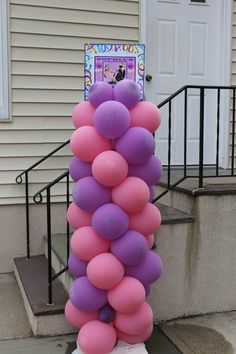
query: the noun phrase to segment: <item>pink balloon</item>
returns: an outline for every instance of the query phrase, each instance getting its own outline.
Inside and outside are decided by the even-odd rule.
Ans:
[[[79,346],[84,353],[89,354],[106,354],[110,353],[115,345],[116,341],[116,332],[113,326],[97,320],[86,323],[81,329],[79,333],[77,341]]]
[[[72,237],[70,242],[71,248],[74,254],[80,258],[80,259],[85,261],[89,261],[94,257],[101,253],[106,252],[109,250],[110,245],[110,241],[103,239],[96,235],[96,234],[91,226],[84,226],[75,231]]]
[[[99,319],[98,318],[98,312],[87,312],[81,311],[74,306],[71,301],[72,300],[68,300],[65,307],[65,316],[67,320],[73,327],[80,328],[85,324],[88,322]]]
[[[145,302],[138,308],[138,310],[132,313],[127,314],[118,312],[116,313],[116,317],[114,323],[115,327],[119,330],[125,333],[133,335],[140,335],[146,330],[150,327],[153,322],[153,313],[151,308],[149,304]]]
[[[153,234],[146,236],[146,240],[148,245],[149,250],[151,250],[154,244],[154,234]]]
[[[94,127],[90,126],[84,126],[77,129],[72,135],[70,141],[70,145],[72,153],[83,161],[93,162],[94,158],[102,152],[107,150],[111,150],[111,142],[99,134]]]
[[[84,126],[93,126],[93,117],[95,110],[95,109],[89,101],[83,101],[85,102],[81,102],[75,106],[72,112],[72,121],[75,128],[78,128]]]
[[[122,264],[115,256],[110,253],[102,253],[93,258],[89,263],[87,267],[87,274],[88,278],[92,284],[96,287],[100,289],[111,289],[118,285],[122,279],[124,275],[124,268]]]
[[[127,177],[122,183],[115,187],[112,191],[112,199],[114,203],[115,203],[125,210],[126,212],[135,213],[142,210],[149,201],[150,197],[150,192],[149,188],[145,182],[141,179],[137,177]]]
[[[157,106],[150,102],[146,101],[142,101],[137,104],[130,112],[131,116],[131,127],[142,127],[148,130],[152,133],[156,131],[159,127],[161,122],[161,118],[159,110]]]
[[[152,334],[153,330],[153,324],[151,324],[142,334],[138,335],[133,335],[122,332],[117,329],[116,331],[117,333],[117,337],[118,339],[130,344],[133,344],[142,343],[148,339]]]
[[[118,152],[114,151],[105,151],[98,155],[93,162],[92,167],[92,171],[93,175],[98,182],[106,186],[115,186],[122,182],[126,177],[128,173],[128,165],[125,159]]]
[[[108,291],[108,301],[111,306],[117,311],[124,313],[131,313],[135,311],[142,305],[145,300],[145,290],[143,285],[136,279],[132,277],[124,277],[120,283],[114,288]]]
[[[130,214],[129,223],[129,229],[135,230],[138,231],[146,236],[156,232],[159,228],[161,224],[161,215],[158,208],[154,205],[150,203],[148,203],[144,208],[144,209],[139,212],[132,214]]]
[[[87,212],[83,210],[76,206],[76,205],[73,201],[69,206],[69,207],[67,211],[67,218],[68,222],[73,229],[76,230],[81,227],[91,225],[91,223],[92,213]]]

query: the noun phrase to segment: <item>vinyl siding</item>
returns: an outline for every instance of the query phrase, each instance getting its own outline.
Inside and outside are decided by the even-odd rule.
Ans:
[[[236,86],[236,0],[233,0],[233,12],[232,23],[233,27],[232,30],[232,57],[231,74],[232,72],[231,80],[231,84]],[[230,126],[229,149],[229,163],[231,163],[232,151],[232,127],[233,129],[232,120],[232,116],[231,114],[230,122]],[[235,150],[234,148],[235,154],[234,152],[235,157],[234,161],[235,161],[234,165],[236,166],[236,133],[235,136]],[[235,127],[235,133],[236,131],[236,125]]]
[[[128,43],[139,42],[139,0],[66,0],[9,0],[9,28],[10,60],[11,108],[12,122],[0,122],[0,204],[15,204],[24,202],[24,186],[15,184],[16,175],[45,155],[69,138],[72,132],[71,113],[74,105],[83,99],[83,46],[85,42],[123,42]],[[40,166],[34,172],[29,175],[31,196],[48,182],[62,173],[67,166],[70,158],[70,152],[68,146]],[[53,190],[56,200],[60,200],[65,188],[64,183],[60,183]]]

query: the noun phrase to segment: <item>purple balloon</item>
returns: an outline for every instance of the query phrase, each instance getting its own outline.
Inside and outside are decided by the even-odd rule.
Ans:
[[[163,171],[162,165],[161,162],[157,156],[153,155],[144,163],[142,164],[131,164],[129,167],[129,171],[128,175],[138,177],[142,179],[149,185],[155,185],[160,179],[162,175]]]
[[[106,82],[102,81],[98,81],[92,85],[88,92],[88,99],[91,104],[96,108],[101,104],[106,101],[113,100],[113,89],[112,85],[111,85]]]
[[[106,187],[100,184],[96,181],[94,177],[84,177],[77,182],[74,186],[72,194],[73,196],[73,200],[78,207],[84,210],[89,212],[93,212],[99,207],[106,203],[109,203],[111,200],[111,188]]]
[[[91,166],[93,165],[89,162],[86,162],[81,160],[77,157],[73,157],[70,161],[69,166],[69,172],[72,179],[76,182],[83,177],[92,176],[92,171]]]
[[[101,310],[100,308],[99,315],[99,320],[106,323],[110,323],[114,321],[115,317],[115,312],[113,308],[111,306],[108,305],[104,306]]]
[[[125,79],[119,82],[118,82],[114,88],[114,99],[124,104],[128,109],[132,109],[139,101],[141,96],[141,92],[139,87],[134,81]]]
[[[146,162],[153,155],[155,148],[155,141],[152,134],[146,129],[141,127],[132,127],[127,130],[119,139],[117,139],[115,147],[117,152],[118,152],[131,164],[142,164]]]
[[[146,294],[146,298],[148,296],[151,290],[151,284],[148,284],[144,285],[144,286]]]
[[[97,311],[107,303],[107,292],[106,290],[102,290],[97,288],[92,285],[86,276],[79,278],[74,281],[70,289],[70,299],[73,305],[77,308],[82,311],[89,312]]]
[[[118,238],[127,231],[129,222],[129,218],[125,211],[115,204],[109,203],[102,206],[95,211],[92,217],[92,225],[96,233],[101,237],[108,240],[113,240]]]
[[[95,127],[100,134],[109,139],[115,139],[121,136],[129,127],[131,119],[130,114],[128,110],[122,103],[111,100],[103,103],[97,108],[94,114],[93,118]]]
[[[87,266],[88,262],[82,260],[74,254],[72,253],[71,252],[68,261],[69,272],[75,277],[78,278],[86,275]]]
[[[143,261],[139,264],[135,266],[127,266],[125,269],[125,275],[133,277],[138,279],[144,285],[146,285],[154,282],[160,278],[162,272],[163,266],[162,260],[161,259],[158,254],[152,251],[148,251]]]
[[[117,240],[112,241],[111,246],[111,253],[115,256],[125,265],[129,266],[133,266],[138,264],[143,261],[146,255],[148,248],[147,242],[144,236],[140,233],[136,231],[132,230],[128,230],[124,235]]]

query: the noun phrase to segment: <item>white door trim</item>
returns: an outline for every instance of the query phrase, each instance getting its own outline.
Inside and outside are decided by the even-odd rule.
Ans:
[[[233,1],[227,1],[221,0],[221,18],[222,36],[221,40],[222,46],[220,62],[220,66],[222,69],[220,73],[220,77],[222,84],[227,86],[231,84],[231,66],[232,44],[232,28],[233,6]],[[231,92],[227,91],[223,98],[222,103],[222,112],[229,112],[225,119],[223,119],[224,115],[222,114],[221,124],[220,139],[221,143],[220,150],[220,159],[219,164],[224,168],[228,168],[229,158],[229,140],[230,136],[229,132],[230,126],[230,93]]]
[[[146,38],[147,16],[147,0],[140,0],[139,4],[140,22],[139,20],[140,28],[140,32],[139,30],[140,36],[140,42],[144,44],[146,44]]]
[[[222,49],[220,55],[220,68],[223,68],[220,72],[220,84],[226,86],[231,84],[231,61],[232,39],[232,16],[233,4],[232,0],[230,1],[221,0],[221,21],[220,25],[222,29],[221,32],[222,36],[220,40],[221,40],[221,47]],[[229,167],[228,166],[229,154],[228,155],[229,147],[229,116],[227,116],[227,120],[221,121],[221,126],[220,139],[221,143],[220,150],[220,165],[225,168]],[[140,42],[146,44],[147,36],[147,32],[146,28],[147,24],[147,0],[140,0]],[[226,94],[221,103],[223,112],[229,112],[229,95]]]

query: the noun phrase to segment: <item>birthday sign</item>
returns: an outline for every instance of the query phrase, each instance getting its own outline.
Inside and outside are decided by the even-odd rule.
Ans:
[[[145,56],[145,46],[142,44],[113,44],[85,44],[84,73],[84,97],[86,101],[88,98],[88,91],[93,84],[98,81],[104,81],[114,85],[124,79],[128,79],[137,83],[141,92],[141,99],[143,98],[144,90],[144,78]]]

